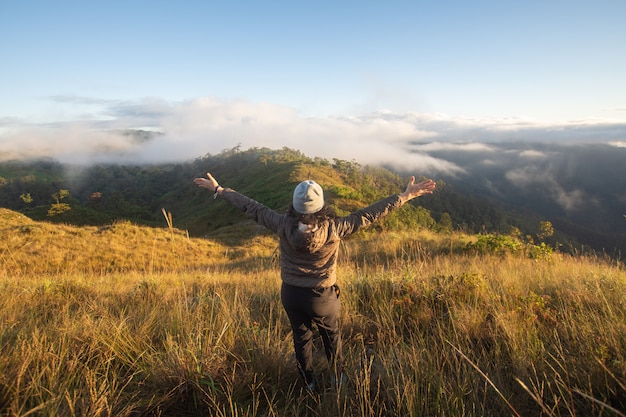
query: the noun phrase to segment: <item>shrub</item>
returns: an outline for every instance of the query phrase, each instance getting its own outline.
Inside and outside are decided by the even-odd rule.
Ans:
[[[477,235],[477,241],[467,243],[465,249],[469,251],[484,255],[490,254],[494,255],[517,254],[523,250],[523,244],[518,240],[510,236],[495,234],[485,234],[481,235]]]

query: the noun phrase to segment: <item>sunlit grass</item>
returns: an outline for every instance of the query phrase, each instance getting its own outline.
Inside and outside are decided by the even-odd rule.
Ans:
[[[323,355],[317,358],[321,389],[315,396],[304,392],[297,375],[289,326],[280,302],[275,238],[259,235],[243,246],[229,247],[207,240],[187,238],[183,231],[147,229],[122,222],[104,230],[32,223],[25,238],[23,228],[3,229],[0,268],[0,414],[10,416],[134,416],[138,415],[193,416],[508,416],[515,415],[576,416],[625,415],[626,400],[626,273],[621,264],[597,258],[553,254],[550,259],[534,260],[519,256],[474,256],[462,251],[468,237],[422,231],[410,234],[368,233],[346,242],[341,249],[340,277],[347,383],[338,391],[332,387]]]

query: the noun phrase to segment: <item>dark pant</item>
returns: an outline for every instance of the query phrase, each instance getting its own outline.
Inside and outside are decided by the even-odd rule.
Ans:
[[[336,285],[328,288],[318,289],[295,287],[283,283],[281,291],[282,302],[292,327],[296,358],[301,372],[307,383],[312,382],[313,372],[313,335],[312,324],[315,323],[322,339],[326,355],[331,367],[339,369],[341,365],[341,338],[339,326],[340,306],[339,289]]]

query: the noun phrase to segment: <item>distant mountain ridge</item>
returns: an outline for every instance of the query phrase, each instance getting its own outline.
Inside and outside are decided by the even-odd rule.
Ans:
[[[240,149],[236,147],[214,155],[208,155],[185,163],[150,165],[127,165],[101,164],[90,166],[73,166],[50,160],[0,162],[0,206],[18,211],[34,219],[82,225],[102,225],[123,219],[142,224],[162,227],[165,223],[163,211],[170,214],[175,227],[186,230],[193,236],[221,236],[236,240],[259,232],[241,213],[231,209],[221,199],[213,200],[211,193],[194,185],[192,179],[210,170],[224,186],[231,187],[277,210],[287,210],[293,189],[299,181],[309,178],[316,180],[324,187],[327,200],[339,214],[344,214],[374,202],[384,196],[403,191],[410,173],[400,174],[381,167],[362,166],[356,162],[334,159],[310,158],[296,150],[285,148],[278,150],[263,148]],[[569,249],[587,245],[599,250],[622,250],[619,236],[612,240],[611,236],[597,231],[594,237],[582,226],[547,218],[526,207],[507,207],[492,194],[471,189],[462,180],[434,178],[438,183],[438,190],[432,195],[420,198],[402,212],[391,216],[378,227],[389,228],[425,227],[443,231],[450,228],[462,229],[470,233],[489,232],[508,233],[513,226],[525,234],[535,234],[541,220],[551,220],[558,231],[554,238]]]

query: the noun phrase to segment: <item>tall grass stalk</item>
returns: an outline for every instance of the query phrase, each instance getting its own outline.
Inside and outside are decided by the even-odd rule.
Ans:
[[[625,415],[626,405],[626,273],[621,264],[591,257],[571,257],[555,254],[549,259],[537,260],[507,256],[476,256],[463,253],[463,236],[367,234],[342,245],[340,270],[346,382],[338,390],[332,385],[324,356],[315,357],[320,388],[314,396],[304,390],[296,370],[289,324],[281,306],[275,240],[261,234],[244,246],[227,248],[213,242],[191,239],[166,229],[158,233],[122,223],[107,231],[58,229],[58,233],[92,236],[107,234],[112,246],[127,246],[151,260],[118,258],[121,251],[101,247],[102,258],[89,258],[63,250],[63,238],[46,251],[41,242],[5,238],[0,263],[0,416],[79,416],[312,416],[323,415],[346,416],[594,416]],[[110,267],[110,259],[115,259],[124,268]]]

